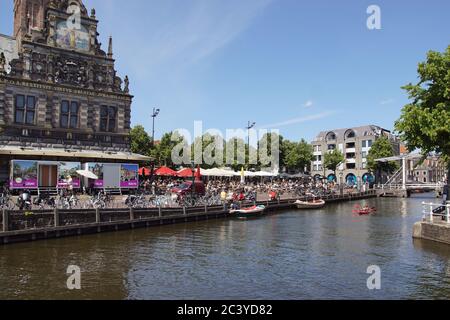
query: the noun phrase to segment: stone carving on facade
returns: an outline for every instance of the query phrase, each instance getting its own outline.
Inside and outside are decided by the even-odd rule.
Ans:
[[[128,76],[125,76],[124,83],[124,90],[123,90],[125,93],[129,93],[129,80]]]
[[[6,58],[3,52],[1,52],[0,55],[0,75],[2,75],[6,74]]]
[[[9,76],[18,78],[65,85],[69,85],[99,91],[123,93],[129,93],[129,82],[128,77],[123,81],[117,75],[112,58],[112,38],[110,41],[107,53],[101,49],[101,44],[98,40],[97,23],[95,19],[95,10],[90,11],[90,16],[81,0],[50,0],[46,7],[44,28],[40,30],[33,30],[33,35],[29,37],[23,37],[18,54],[18,58],[11,60],[9,64],[11,68]],[[58,46],[58,34],[57,27],[60,20],[67,16],[67,9],[71,4],[79,5],[82,16],[82,20],[89,33],[88,51],[81,52]],[[0,66],[1,71],[6,68]],[[86,57],[91,54],[91,58]],[[124,90],[122,88],[124,82]]]
[[[56,59],[55,70],[55,83],[62,84],[74,85],[82,87],[87,87],[87,64],[86,62],[73,59],[64,59],[63,57],[59,57]]]

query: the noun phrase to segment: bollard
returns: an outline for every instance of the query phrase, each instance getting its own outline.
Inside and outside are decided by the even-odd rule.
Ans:
[[[101,222],[101,220],[100,209],[98,208],[95,209],[96,215],[96,222],[97,224]]]
[[[54,225],[55,227],[59,227],[60,225],[60,220],[59,211],[56,207],[54,210]]]
[[[447,218],[447,223],[450,224],[450,205],[447,204],[446,208]]]
[[[5,232],[9,231],[9,213],[8,211],[4,209],[2,212],[3,220],[3,232]]]
[[[183,206],[183,215],[187,215],[186,208],[187,207]]]
[[[162,211],[161,204],[159,204],[158,210],[159,218],[162,218]]]
[[[433,212],[433,206],[431,202],[430,205],[430,223],[431,223],[435,222],[433,220],[434,217],[433,216],[434,213]]]
[[[134,212],[134,208],[132,207],[130,207],[130,221],[136,220],[135,219]]]

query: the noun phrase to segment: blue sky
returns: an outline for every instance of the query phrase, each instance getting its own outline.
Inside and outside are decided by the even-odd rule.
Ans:
[[[113,35],[116,65],[120,75],[130,77],[130,87],[134,97],[132,120],[134,124],[142,124],[151,131],[151,109],[155,106],[162,110],[157,120],[156,137],[172,129],[181,128],[193,130],[194,120],[203,120],[205,128],[226,129],[244,127],[249,119],[261,126],[279,129],[282,135],[293,140],[304,138],[311,141],[320,130],[375,124],[391,129],[395,120],[399,117],[401,108],[408,100],[401,86],[417,80],[417,63],[424,60],[428,50],[443,51],[450,43],[450,0],[415,1],[411,0],[384,0],[358,1],[316,0],[312,1],[282,0],[84,0],[89,11],[93,6],[97,12],[101,40],[106,50],[107,36]],[[0,21],[0,33],[11,34],[13,25],[12,0],[1,0]],[[367,7],[372,4],[380,5],[382,16],[382,30],[367,30]]]

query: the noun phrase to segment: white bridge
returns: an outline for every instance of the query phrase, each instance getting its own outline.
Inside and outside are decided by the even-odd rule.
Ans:
[[[431,191],[435,191],[438,193],[442,191],[444,184],[442,183],[425,183],[421,184],[416,182],[408,182],[407,174],[407,170],[408,160],[418,160],[423,159],[423,156],[419,154],[407,154],[403,155],[378,159],[374,160],[377,162],[390,162],[394,161],[401,162],[401,168],[391,177],[389,179],[381,188],[384,190],[398,190],[409,191],[416,190]]]

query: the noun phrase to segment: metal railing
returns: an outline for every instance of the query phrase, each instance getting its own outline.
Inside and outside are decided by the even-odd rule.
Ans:
[[[439,184],[406,184],[406,188],[409,189],[435,189],[435,190],[439,189],[443,187],[443,185]],[[381,188],[383,190],[399,190],[403,189],[403,185],[401,184],[392,184],[388,185],[382,185]]]
[[[428,217],[430,223],[434,223],[435,221],[435,217],[440,217],[443,221],[445,217],[446,224],[450,224],[450,203],[447,202],[447,204],[442,204],[422,202],[424,216],[423,217],[424,221],[426,221]]]
[[[395,172],[393,176],[389,178],[387,182],[383,185],[383,189],[391,187],[393,185],[399,185],[398,181],[397,181],[401,174],[402,174],[403,169],[402,167],[396,172]],[[398,183],[393,183],[396,182]],[[402,185],[401,183],[400,185]]]
[[[180,207],[165,207],[161,206],[149,208],[129,208],[61,209],[56,208],[45,210],[29,210],[25,211],[4,209],[0,211],[0,233],[13,231],[40,230],[62,227],[78,227],[116,223],[129,223],[167,218],[180,218],[192,215],[223,213],[227,212],[229,207],[227,203],[223,203],[219,205],[206,205],[188,207],[184,206]],[[257,201],[248,201],[242,204],[244,206],[255,205],[265,205],[270,210],[293,207],[296,200],[307,200],[312,197],[293,197],[295,198]],[[345,200],[356,200],[366,196],[372,196],[376,195],[376,190],[371,190],[366,192],[347,193],[343,196],[335,194],[325,196],[320,198],[326,201]]]

